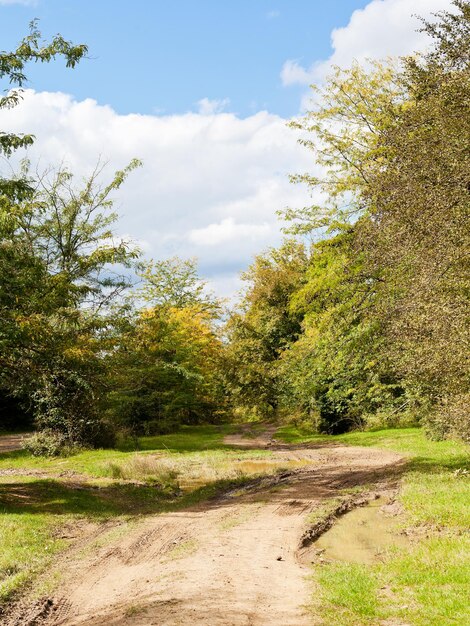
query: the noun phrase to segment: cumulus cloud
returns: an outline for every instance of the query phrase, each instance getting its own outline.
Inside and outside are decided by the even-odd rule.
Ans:
[[[202,271],[222,294],[231,293],[237,283],[236,275],[249,264],[254,255],[281,240],[280,227],[275,211],[288,205],[295,206],[309,202],[305,190],[288,182],[288,173],[310,170],[310,158],[305,149],[297,145],[295,132],[286,127],[286,120],[265,110],[243,119],[231,113],[204,110],[200,113],[189,112],[182,115],[120,115],[108,106],[103,106],[91,99],[76,101],[68,94],[26,90],[21,104],[12,110],[0,110],[0,128],[5,131],[30,132],[36,135],[36,143],[27,151],[32,163],[40,162],[39,169],[64,162],[80,177],[90,173],[99,157],[109,161],[108,176],[115,169],[121,168],[135,156],[143,160],[143,167],[132,173],[118,194],[116,208],[121,217],[119,224],[120,234],[128,233],[138,240],[147,256],[162,258],[176,254],[186,257],[195,256],[199,258]]]
[[[354,61],[363,62],[367,59],[377,59],[393,56],[405,55],[425,49],[428,44],[428,39],[423,33],[419,32],[420,22],[417,15],[428,19],[435,12],[452,8],[452,0],[415,0],[411,3],[407,0],[373,0],[368,5],[353,12],[347,26],[333,30],[331,36],[332,53],[329,59],[321,62],[317,60],[308,67],[304,67],[294,60],[287,60],[282,67],[281,78],[284,85],[300,84],[307,85],[322,80],[333,65],[348,67]]]

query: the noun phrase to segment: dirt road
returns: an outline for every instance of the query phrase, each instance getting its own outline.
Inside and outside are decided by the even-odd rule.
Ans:
[[[236,445],[256,447],[268,446],[287,459],[305,459],[308,463],[280,481],[278,485],[240,491],[184,511],[153,516],[140,523],[122,539],[95,550],[87,557],[80,559],[68,558],[62,574],[60,593],[53,597],[44,622],[49,625],[126,626],[169,625],[242,626],[301,626],[313,623],[305,608],[309,601],[308,570],[299,559],[299,542],[307,522],[307,516],[326,498],[337,494],[346,487],[384,483],[397,473],[401,460],[397,454],[377,450],[338,446],[320,446],[313,448],[278,446],[271,440],[273,429],[253,439],[231,436],[226,442]]]
[[[23,434],[0,435],[0,453],[13,451],[16,450],[21,449],[24,440],[31,436],[33,433],[21,433]]]

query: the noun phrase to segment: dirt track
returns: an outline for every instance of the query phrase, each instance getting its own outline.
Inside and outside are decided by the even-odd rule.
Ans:
[[[309,587],[305,578],[309,572],[299,557],[299,542],[306,525],[306,516],[326,498],[337,495],[340,489],[358,485],[385,484],[399,470],[401,459],[397,454],[371,449],[337,446],[320,446],[313,448],[297,448],[272,444],[272,430],[253,439],[231,436],[226,443],[248,447],[270,446],[276,453],[289,459],[306,459],[308,464],[275,487],[267,487],[228,494],[222,498],[181,512],[153,516],[140,523],[122,539],[97,550],[85,559],[77,560],[69,558],[62,575],[61,593],[55,597],[44,623],[49,625],[128,626],[193,624],[211,626],[300,626],[312,623],[304,607],[309,603]]]
[[[16,450],[21,449],[24,440],[31,436],[32,433],[21,433],[23,434],[0,435],[0,453],[13,451]]]

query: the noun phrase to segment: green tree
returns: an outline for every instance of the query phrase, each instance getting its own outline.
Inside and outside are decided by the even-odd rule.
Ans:
[[[408,385],[414,388],[422,400],[423,408],[430,412],[425,421],[435,436],[457,434],[470,439],[470,423],[467,409],[470,396],[468,357],[470,347],[468,298],[470,283],[468,259],[470,235],[470,204],[469,183],[470,161],[470,7],[467,2],[456,1],[455,12],[442,12],[436,23],[426,23],[423,28],[434,38],[434,48],[424,56],[405,60],[402,77],[408,96],[407,105],[381,138],[380,144],[387,156],[384,166],[373,173],[363,197],[373,209],[373,219],[362,222],[357,231],[357,247],[365,250],[369,271],[379,273],[382,278],[376,310],[384,324],[388,338],[384,353],[394,364]]]
[[[206,283],[199,276],[195,260],[175,257],[166,260],[141,263],[139,275],[144,281],[131,296],[141,308],[132,309],[126,318],[122,318],[115,337],[115,346],[107,358],[113,373],[112,382],[113,388],[108,397],[111,414],[117,416],[119,423],[138,433],[156,433],[177,428],[181,424],[218,420],[225,410],[225,401],[220,372],[224,349],[220,338],[219,323],[221,304],[207,289]]]
[[[154,306],[169,306],[180,308],[196,305],[201,308],[217,313],[220,309],[221,304],[208,289],[207,282],[201,279],[198,273],[197,260],[193,258],[185,259],[178,257],[174,257],[167,259],[142,263],[142,268],[139,274],[143,281],[139,294],[143,297],[144,301]]]
[[[9,85],[0,98],[0,110],[14,107],[18,105],[22,98],[22,87],[27,81],[25,70],[27,64],[31,62],[38,63],[48,63],[58,57],[64,58],[67,67],[73,68],[86,54],[88,50],[87,46],[83,44],[76,45],[66,40],[60,35],[55,36],[50,42],[44,42],[37,27],[37,20],[30,23],[30,32],[18,45],[12,52],[0,52],[0,80],[6,81]],[[5,210],[5,203],[14,200],[28,192],[29,188],[28,181],[23,177],[15,178],[0,176],[0,210]],[[34,141],[34,137],[30,134],[8,133],[0,130],[0,154],[9,157],[16,150],[30,146]]]
[[[43,297],[47,295],[45,267],[40,259],[35,256],[29,244],[24,238],[20,240],[16,238],[18,219],[22,217],[22,208],[17,203],[25,201],[32,192],[32,181],[22,169],[17,175],[7,177],[0,170],[0,271],[1,275],[0,294],[0,351],[4,356],[11,347],[25,341],[24,330],[18,326],[12,326],[10,312],[14,308],[23,309],[26,316],[31,316],[35,310],[43,308]],[[22,96],[22,86],[28,81],[25,72],[26,65],[30,62],[46,63],[58,57],[64,58],[68,67],[73,67],[87,54],[87,47],[83,44],[75,45],[58,35],[49,42],[43,42],[36,22],[31,22],[29,33],[12,52],[0,52],[0,80],[8,84],[0,98],[0,110],[15,107],[20,103]],[[11,398],[12,388],[10,383],[18,373],[15,368],[9,369],[11,358],[7,364],[0,357],[0,395],[8,408],[9,415],[13,407],[19,419],[25,419],[18,406],[18,399]],[[29,134],[8,133],[0,130],[0,155],[8,159],[16,150],[27,147],[33,143],[34,137]],[[2,415],[6,415],[6,411],[2,411]],[[17,392],[20,385],[16,385]]]
[[[239,407],[241,412],[252,417],[271,415],[279,408],[279,395],[277,365],[280,354],[299,336],[302,314],[289,308],[290,297],[302,281],[307,262],[307,254],[303,244],[288,240],[280,249],[272,249],[256,258],[254,263],[242,277],[246,282],[247,286],[239,311],[235,311],[229,319],[226,330],[229,343],[226,355],[226,383],[234,404]]]
[[[394,411],[399,405],[403,391],[389,366],[378,358],[382,337],[380,323],[368,314],[375,298],[374,283],[364,271],[364,264],[360,256],[352,254],[352,241],[355,229],[351,227],[341,233],[323,240],[313,246],[304,280],[290,297],[290,309],[302,317],[302,330],[297,340],[282,353],[278,368],[282,402],[291,412],[309,420],[319,431],[333,433],[364,426],[369,416],[380,410]]]
[[[292,301],[302,300],[305,312],[304,333],[288,356],[309,364],[291,377],[294,390],[298,381],[307,381],[315,405],[323,394],[339,408],[337,417],[346,416],[353,407],[359,416],[374,408],[368,400],[372,396],[387,403],[388,388],[399,395],[400,406],[415,404],[436,436],[456,433],[468,438],[470,429],[465,409],[469,399],[468,360],[468,294],[469,188],[468,184],[470,131],[469,90],[470,7],[466,1],[454,0],[456,11],[440,13],[434,23],[424,23],[424,30],[434,38],[434,48],[425,55],[403,59],[399,64],[374,64],[366,70],[355,65],[349,70],[336,70],[318,96],[313,110],[292,125],[307,132],[301,142],[313,151],[321,176],[301,175],[292,178],[324,193],[324,204],[285,212],[284,216],[291,221],[290,231],[301,233],[317,231],[326,241],[315,248],[322,253],[307,274],[306,285]],[[306,393],[306,387],[299,385],[297,396]]]
[[[70,172],[60,171],[50,179],[42,178],[21,202],[17,202],[15,219],[9,221],[9,232],[0,245],[0,267],[10,268],[15,267],[15,271],[2,273],[0,296],[0,385],[12,395],[32,399],[37,426],[61,431],[69,441],[95,441],[100,429],[100,403],[106,387],[103,354],[116,311],[110,306],[130,283],[130,278],[116,273],[117,268],[131,265],[138,252],[130,243],[114,236],[112,230],[116,217],[112,212],[111,194],[120,187],[127,175],[138,163],[133,161],[126,169],[117,173],[109,184],[101,187],[97,182],[98,170],[78,189]]]

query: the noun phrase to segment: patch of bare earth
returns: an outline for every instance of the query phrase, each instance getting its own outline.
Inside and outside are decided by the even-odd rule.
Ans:
[[[224,626],[252,625],[263,626],[302,626],[311,623],[306,607],[309,603],[308,567],[303,565],[301,544],[307,528],[307,516],[328,498],[337,495],[345,488],[367,485],[380,489],[390,485],[400,471],[401,458],[393,453],[377,450],[343,446],[303,448],[272,444],[273,429],[252,438],[229,436],[225,443],[256,448],[269,446],[286,459],[306,460],[306,465],[274,481],[260,481],[250,489],[242,489],[188,510],[148,517],[115,543],[97,549],[87,557],[75,559],[71,553],[62,567],[62,587],[36,614],[36,620],[10,621],[10,624],[86,625],[91,626],[197,625]]]
[[[18,450],[22,448],[24,441],[32,435],[32,433],[21,433],[23,434],[0,435],[0,453],[8,452]]]

